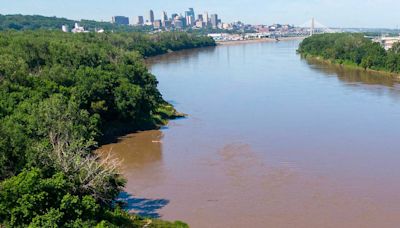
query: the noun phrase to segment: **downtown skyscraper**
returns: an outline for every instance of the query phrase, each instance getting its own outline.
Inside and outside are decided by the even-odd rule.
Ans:
[[[161,17],[162,22],[167,21],[168,20],[168,16],[166,11],[163,11]]]
[[[218,21],[219,23],[218,19],[218,15],[216,14],[212,14],[211,17],[211,24],[213,28],[217,28],[218,26]]]
[[[150,9],[148,15],[148,20],[147,17],[144,23],[143,19],[138,17],[136,25],[146,25],[151,26],[155,29],[165,30],[182,29],[190,29],[215,28],[224,27],[222,23],[217,14],[212,14],[211,16],[206,12],[196,15],[193,8],[188,8],[183,14],[172,13],[170,18],[166,11],[161,11],[161,14],[156,13],[161,17],[155,17],[154,11]],[[230,27],[227,24],[225,27],[226,28]]]
[[[204,12],[203,16],[203,20],[206,26],[208,26],[209,21],[210,19],[209,20],[209,16],[208,12]]]
[[[149,13],[149,21],[150,23],[154,23],[154,14],[153,10],[150,10]]]
[[[143,16],[138,16],[137,19],[136,23],[138,24],[136,25],[143,25],[144,24],[144,20]]]

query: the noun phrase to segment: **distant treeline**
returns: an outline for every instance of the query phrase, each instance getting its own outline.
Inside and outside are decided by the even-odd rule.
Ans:
[[[113,40],[113,45],[130,51],[134,50],[139,52],[143,57],[149,57],[157,55],[166,53],[172,51],[176,51],[184,49],[188,49],[204,47],[216,46],[215,42],[212,38],[205,36],[201,35],[197,35],[184,32],[164,32],[160,33],[153,34],[133,33],[124,33],[112,34]]]
[[[99,34],[93,33],[79,34],[45,31],[14,31],[0,32],[0,182],[0,227],[94,227],[186,227],[180,222],[173,224],[156,221],[152,223],[131,215],[120,209],[117,197],[123,189],[125,180],[119,175],[117,161],[107,156],[99,157],[93,152],[102,136],[110,131],[111,126],[124,126],[130,130],[152,128],[164,124],[166,120],[177,115],[175,109],[163,99],[157,88],[157,79],[147,69],[143,62],[143,57],[166,53],[170,50],[174,50],[215,45],[213,39],[180,33],[164,33],[156,35],[145,35],[141,33]]]
[[[77,21],[64,18],[53,17],[49,17],[37,15],[0,15],[0,31],[9,30],[36,30],[40,29],[49,30],[61,30],[62,25],[67,25],[71,29],[73,28],[75,23],[77,22],[87,30],[92,31],[96,29],[103,29],[109,32],[113,31],[116,32],[133,32],[150,31],[153,29],[148,26],[139,26],[119,25],[108,22],[100,22],[92,20],[83,20]]]
[[[315,35],[304,40],[300,45],[298,51],[300,54],[307,56],[321,57],[327,60],[333,61],[335,63],[358,66],[367,69],[391,72],[392,73],[400,73],[400,43],[396,43],[391,49],[387,51],[379,44],[367,38],[365,38],[363,34],[347,33],[339,33],[335,34],[325,34]]]

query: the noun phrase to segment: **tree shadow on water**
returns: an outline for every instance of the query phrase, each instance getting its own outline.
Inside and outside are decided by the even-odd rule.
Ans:
[[[123,203],[124,203],[124,209],[125,209],[138,215],[143,217],[154,218],[160,218],[160,214],[157,212],[169,203],[170,201],[166,199],[155,199],[137,198],[133,196],[126,192],[122,192],[117,199]]]

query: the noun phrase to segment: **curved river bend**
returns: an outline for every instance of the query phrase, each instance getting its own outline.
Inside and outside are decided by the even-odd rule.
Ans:
[[[151,60],[150,69],[157,76],[161,93],[180,111],[189,114],[188,118],[172,121],[163,130],[137,133],[123,137],[118,143],[105,146],[104,150],[111,150],[124,160],[123,171],[128,180],[127,192],[134,195],[127,195],[130,209],[144,215],[159,216],[164,219],[185,221],[194,227],[398,227],[400,222],[400,85],[395,81],[386,77],[302,60],[296,53],[298,41],[275,43],[260,43],[219,47],[168,54]]]

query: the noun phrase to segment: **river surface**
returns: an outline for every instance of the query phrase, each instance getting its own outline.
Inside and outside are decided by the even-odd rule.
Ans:
[[[226,46],[179,52],[150,59],[149,67],[159,80],[159,88],[165,99],[171,102],[179,111],[189,114],[187,118],[171,121],[169,125],[160,130],[136,133],[121,138],[118,143],[105,146],[102,150],[110,150],[123,160],[123,172],[128,181],[126,189],[130,209],[139,213],[168,220],[183,220],[193,227],[294,227],[298,228],[327,227],[400,227],[400,84],[394,80],[384,76],[322,64],[301,59],[295,52],[300,41],[287,41],[276,43],[260,43]]]

